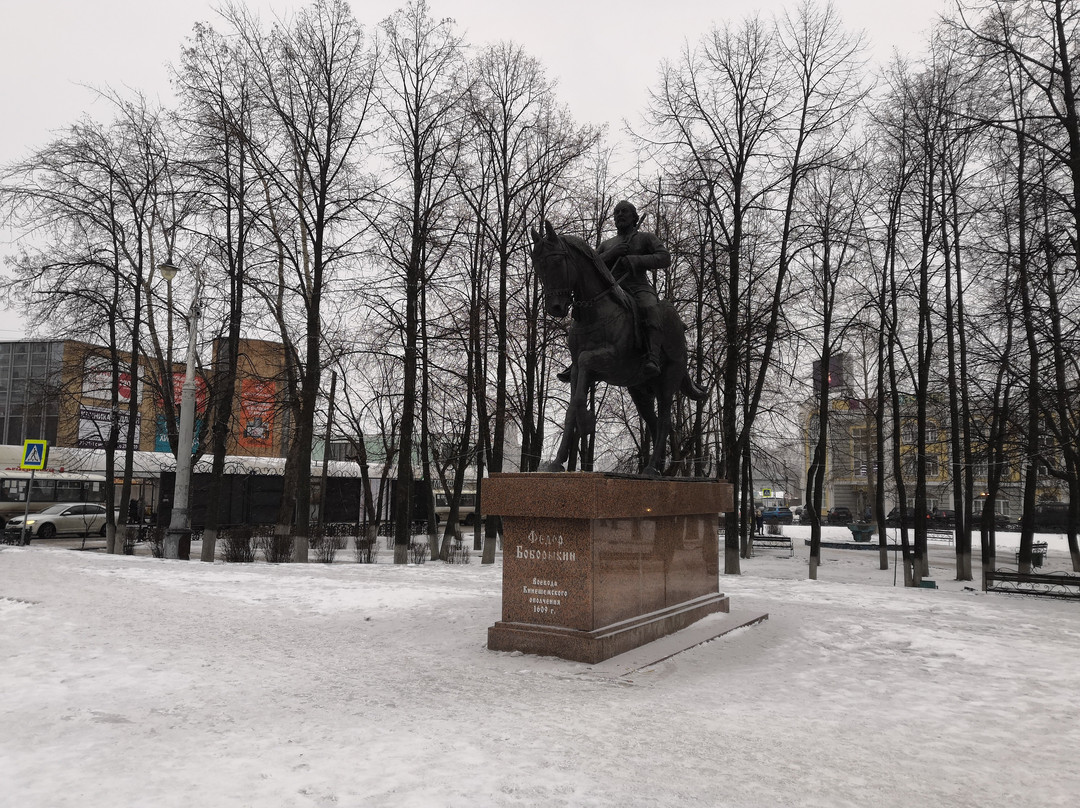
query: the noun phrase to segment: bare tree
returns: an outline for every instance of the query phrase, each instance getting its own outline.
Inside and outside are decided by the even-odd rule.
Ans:
[[[806,500],[811,512],[811,538],[808,577],[816,580],[820,557],[821,524],[820,515],[824,502],[825,473],[828,459],[829,423],[832,395],[831,372],[834,356],[840,353],[849,328],[857,321],[850,305],[861,302],[853,292],[851,276],[863,257],[859,245],[863,242],[861,226],[865,213],[865,180],[852,156],[847,166],[840,165],[824,168],[808,180],[803,215],[807,227],[804,234],[808,249],[798,254],[813,279],[810,287],[815,305],[809,316],[819,320],[815,324],[820,330],[819,371],[816,375],[817,433],[811,462],[807,474]]]
[[[297,297],[303,332],[294,349],[293,340],[285,336],[286,354],[294,362],[296,430],[286,463],[286,484],[275,533],[280,537],[293,536],[293,559],[307,561],[310,506],[310,461],[322,370],[322,328],[323,298],[333,277],[332,267],[353,253],[360,207],[369,193],[357,166],[369,132],[375,80],[375,54],[366,44],[364,33],[344,0],[317,0],[286,26],[280,23],[266,33],[248,11],[232,6],[225,12],[257,77],[255,87],[265,127],[257,136],[247,135],[245,142],[270,202],[288,217],[266,212],[264,222],[275,238],[279,282]],[[288,324],[280,295],[265,295],[280,326]],[[287,279],[283,270],[286,265],[292,272]]]
[[[42,239],[42,253],[26,256],[16,263],[15,293],[27,301],[45,293],[58,312],[80,313],[78,317],[55,316],[51,322],[68,328],[72,323],[85,322],[87,336],[93,334],[107,344],[112,383],[110,428],[106,441],[106,497],[115,501],[113,458],[121,440],[121,405],[126,405],[124,455],[120,502],[128,503],[139,422],[140,391],[143,380],[143,333],[147,318],[146,302],[153,293],[151,284],[157,259],[170,251],[185,211],[178,199],[178,178],[159,110],[150,108],[141,96],[128,100],[110,92],[105,94],[117,116],[109,126],[88,121],[72,126],[66,135],[9,170],[0,196],[14,211],[16,219]],[[110,507],[107,518],[107,551],[122,552],[123,542],[116,541],[115,518]],[[123,380],[127,396],[117,394]]]
[[[1056,221],[1051,228],[1044,226],[1033,248],[1041,253],[1035,275],[1018,281],[1030,297],[1024,305],[1033,311],[1040,303],[1032,295],[1047,295],[1050,309],[1061,320],[1061,292],[1053,267],[1068,260],[1072,280],[1080,274],[1080,164],[1080,115],[1076,69],[1080,8],[1071,0],[1035,0],[1021,4],[998,0],[960,1],[956,25],[981,48],[984,66],[999,65],[1001,114],[983,116],[990,124],[1016,133],[1017,148],[1034,149],[1031,156],[1048,162],[1045,172],[1037,171],[1036,176],[1061,176],[1042,183],[1048,204],[1059,210],[1067,232],[1058,234]],[[1077,449],[1075,420],[1071,418],[1066,335],[1060,328],[1042,336],[1048,341],[1051,369],[1045,380],[1029,378],[1028,440],[1037,440],[1041,416],[1058,437],[1058,452],[1063,462],[1055,469],[1070,491],[1069,545],[1074,569],[1080,570],[1080,546],[1076,532],[1080,517],[1080,453]],[[1032,480],[1025,491],[1021,539],[1021,565],[1028,567],[1038,471],[1037,459],[1027,469]],[[1038,376],[1040,360],[1033,356],[1028,372]],[[1039,339],[1028,333],[1029,352],[1038,348]],[[1028,446],[1029,458],[1039,457],[1037,443]],[[1044,383],[1053,403],[1045,406]],[[1059,216],[1043,216],[1044,224]]]
[[[858,80],[860,40],[843,33],[832,7],[821,12],[804,3],[795,16],[770,27],[757,17],[746,20],[740,27],[710,31],[695,50],[686,49],[678,66],[667,65],[651,100],[651,140],[659,150],[676,153],[683,164],[691,165],[709,191],[701,196],[715,207],[714,219],[726,253],[726,279],[717,265],[715,283],[724,322],[724,356],[721,374],[723,409],[721,474],[743,491],[742,512],[749,513],[748,457],[753,428],[776,349],[782,308],[795,247],[793,214],[799,188],[808,176],[831,159],[843,129],[863,95]],[[745,524],[732,512],[726,528],[725,571],[738,574],[740,550],[747,546]],[[765,314],[758,327],[747,314]]]
[[[457,190],[451,180],[460,149],[459,120],[462,114],[460,99],[465,89],[460,72],[463,61],[462,42],[451,20],[432,18],[425,0],[414,0],[382,23],[388,53],[381,74],[383,88],[380,103],[386,127],[386,156],[395,175],[389,182],[382,199],[386,215],[374,222],[383,254],[399,272],[403,287],[402,304],[405,310],[401,325],[402,375],[402,414],[395,496],[395,564],[407,564],[413,500],[414,450],[417,444],[418,386],[421,380],[421,306],[425,284],[433,268],[432,253],[440,253],[437,234],[449,223],[443,217]]]
[[[185,128],[188,168],[198,187],[197,199],[201,217],[196,225],[207,243],[207,272],[215,265],[221,269],[226,336],[217,353],[210,385],[213,413],[210,419],[213,457],[206,519],[202,533],[201,561],[215,561],[226,453],[232,426],[244,308],[247,264],[253,251],[257,215],[249,209],[258,206],[261,196],[248,147],[255,109],[254,72],[244,52],[208,26],[199,25],[184,52],[176,75],[184,105],[181,125]],[[166,399],[166,418],[171,427],[174,422],[170,412],[172,396],[171,385]],[[171,379],[171,365],[165,377]],[[171,358],[171,343],[167,355]]]

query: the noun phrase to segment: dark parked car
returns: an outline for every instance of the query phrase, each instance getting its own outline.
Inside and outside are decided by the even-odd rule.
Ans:
[[[1016,518],[1012,518],[1005,514],[995,512],[993,517],[994,519],[994,525],[996,530],[1015,530],[1017,526]],[[973,515],[973,530],[978,531],[981,527],[982,513]]]
[[[935,528],[950,528],[955,526],[956,518],[955,511],[951,509],[934,509],[928,514],[929,526]]]
[[[826,519],[826,523],[830,525],[837,525],[835,524],[845,525],[853,522],[853,517],[850,508],[843,506],[838,506],[829,510]]]
[[[894,508],[887,514],[886,521],[887,525],[893,527],[901,526],[900,508]],[[906,527],[913,527],[915,510],[909,507],[905,511],[903,518],[903,525]],[[929,513],[926,517],[929,518]]]
[[[792,524],[794,519],[793,513],[789,507],[785,506],[774,506],[763,509],[763,521],[767,524]]]
[[[1069,507],[1068,503],[1048,502],[1036,506],[1034,515],[1035,525],[1035,530],[1039,532],[1066,532],[1068,523]]]

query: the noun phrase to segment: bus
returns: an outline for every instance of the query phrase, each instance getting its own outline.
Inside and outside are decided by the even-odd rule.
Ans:
[[[99,474],[61,471],[37,471],[33,473],[33,487],[31,491],[31,472],[15,468],[0,469],[0,530],[13,515],[22,516],[27,509],[27,498],[29,492],[29,512],[35,513],[52,504],[63,502],[90,502],[104,505],[105,477]]]
[[[472,489],[463,489],[460,496],[458,517],[459,525],[471,526],[475,523],[476,513],[476,491]],[[449,516],[451,494],[441,489],[436,489],[434,493],[435,499],[435,512],[439,524],[444,525]]]

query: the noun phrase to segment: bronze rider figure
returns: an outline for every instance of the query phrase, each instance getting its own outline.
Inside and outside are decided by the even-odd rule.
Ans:
[[[635,298],[645,331],[646,354],[643,371],[645,377],[655,376],[660,370],[661,327],[658,297],[649,275],[649,271],[667,268],[671,263],[670,253],[660,239],[651,233],[638,229],[639,217],[635,206],[624,199],[614,207],[613,218],[618,234],[600,243],[599,255],[618,283]]]

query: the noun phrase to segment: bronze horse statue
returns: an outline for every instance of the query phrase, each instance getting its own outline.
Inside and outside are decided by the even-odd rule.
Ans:
[[[571,389],[562,438],[556,457],[543,470],[562,471],[578,438],[592,433],[596,418],[588,409],[588,393],[591,385],[599,381],[626,388],[649,432],[652,446],[651,460],[643,473],[651,477],[663,474],[666,446],[671,427],[671,408],[677,391],[696,401],[705,400],[709,394],[694,383],[687,371],[686,327],[670,302],[661,302],[661,352],[660,373],[647,378],[642,370],[647,356],[640,339],[636,308],[632,299],[616,282],[596,251],[580,237],[557,234],[545,219],[545,237],[532,229],[534,269],[543,286],[546,312],[553,317],[564,318],[571,312],[573,321],[568,330],[568,343],[572,358],[570,384]]]

